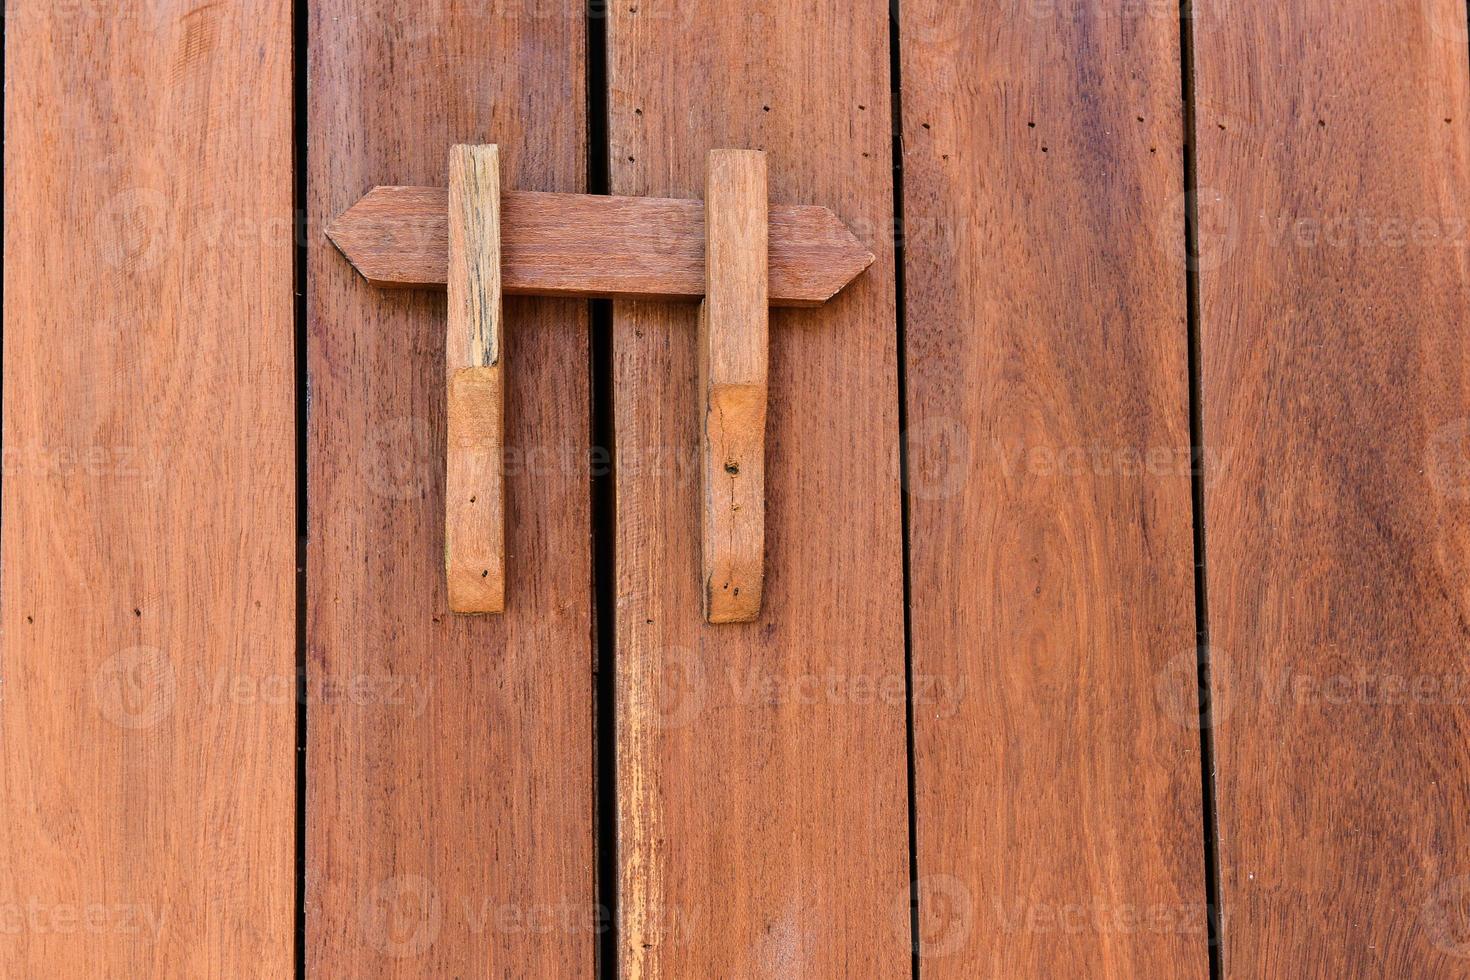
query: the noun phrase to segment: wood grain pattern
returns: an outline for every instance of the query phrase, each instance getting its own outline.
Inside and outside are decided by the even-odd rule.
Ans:
[[[171,0],[101,11],[39,0],[6,3],[3,492],[0,521],[0,977],[292,977],[295,688],[294,631],[291,6],[282,0],[207,5]]]
[[[446,391],[445,564],[449,610],[457,613],[486,614],[503,613],[506,587],[505,542],[503,323],[500,265],[500,172],[498,146],[456,146],[449,153],[449,269],[447,286]]]
[[[599,921],[594,886],[587,341],[585,304],[554,300],[506,302],[516,370],[505,379],[507,560],[516,575],[502,617],[458,617],[445,614],[442,456],[446,443],[444,294],[380,291],[362,280],[322,235],[313,236],[309,261],[309,413],[307,975],[321,978],[592,977]],[[585,11],[568,6],[316,1],[310,5],[310,217],[316,229],[378,183],[445,186],[451,144],[498,143],[502,182],[572,192],[585,189]]]
[[[705,294],[705,235],[703,202],[698,200],[505,191],[502,203],[503,284],[506,294],[697,300]],[[328,235],[368,280],[381,287],[432,287],[446,284],[448,261],[445,188],[382,186],[371,191],[327,227]],[[769,208],[770,303],[777,306],[816,306],[829,299],[873,262],[874,256],[827,207],[777,204]]]
[[[1004,6],[906,0],[901,11],[906,270],[907,433],[920,964],[925,980],[1015,977],[1205,977],[1208,971],[1195,686],[1186,302],[1178,24],[1147,5],[1074,5],[1022,18]]]
[[[710,150],[706,183],[707,293],[699,312],[699,374],[702,489],[702,582],[704,615],[709,623],[751,622],[760,613],[764,574],[765,483],[764,479],[769,325],[768,280],[768,173],[764,153],[746,150]]]
[[[445,363],[450,371],[465,367],[495,367],[501,362],[503,322],[501,275],[500,204],[500,168],[498,147],[492,144],[480,146],[456,145],[449,152],[448,236],[449,271],[447,278],[448,309]]]
[[[620,194],[698,195],[710,147],[747,147],[767,152],[771,198],[829,206],[878,256],[871,269],[820,310],[778,310],[770,319],[765,610],[754,624],[707,626],[700,614],[696,310],[664,304],[615,303],[614,380],[617,433],[617,690],[621,968],[627,978],[909,976],[901,500],[893,451],[897,430],[887,4],[803,4],[758,0],[733,12],[712,0],[657,0],[609,7],[610,130],[613,190]]]
[[[1205,492],[1210,621],[1216,668],[1220,857],[1226,974],[1239,977],[1470,977],[1470,591],[1470,358],[1465,354],[1470,285],[1466,188],[1470,186],[1470,93],[1464,4],[1450,0],[1328,3],[1309,0],[1272,9],[1236,5],[1195,29],[1199,201],[1203,435],[1218,460]]]

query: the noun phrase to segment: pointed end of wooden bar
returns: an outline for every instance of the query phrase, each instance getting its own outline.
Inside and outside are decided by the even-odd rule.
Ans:
[[[819,306],[831,299],[872,265],[877,257],[830,208],[822,206],[776,206],[770,209],[771,233],[770,238],[771,292],[773,305],[803,307]]]
[[[326,226],[325,235],[361,275],[373,286],[384,288],[442,288],[447,280],[447,190],[443,188],[396,186],[376,186]]]

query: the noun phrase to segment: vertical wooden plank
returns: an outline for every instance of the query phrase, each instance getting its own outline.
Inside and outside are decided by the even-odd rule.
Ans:
[[[696,311],[662,304],[616,304],[614,345],[617,440],[617,705],[621,940],[620,968],[627,977],[907,976],[909,964],[900,501],[894,455],[897,406],[886,4],[754,2],[735,10],[708,0],[644,0],[609,7],[610,139],[614,193],[699,197],[709,148],[762,148],[768,157],[771,202],[828,204],[878,253],[873,267],[823,309],[772,311],[770,335],[765,596],[757,622],[706,627],[701,614]]]
[[[1470,296],[1466,190],[1470,185],[1470,106],[1465,5],[1452,0],[1306,1],[1280,7],[1205,4],[1194,33],[1201,228],[1201,354],[1204,439],[1223,459],[1205,489],[1210,626],[1217,667],[1220,866],[1227,974],[1238,977],[1355,976],[1470,977],[1470,756],[1465,735],[1470,728],[1470,467],[1470,366],[1465,335]]]
[[[764,155],[757,150],[711,150],[706,181],[706,295],[699,313],[699,375],[702,490],[702,582],[704,614],[710,623],[751,622],[760,612],[764,576],[765,436],[768,395],[769,302],[768,273],[768,171]]]
[[[375,184],[446,185],[449,148],[455,143],[497,143],[504,187],[579,192],[585,180],[585,12],[575,4],[405,3],[314,0],[311,7],[309,364],[310,368],[308,835],[308,968],[319,977],[591,976],[598,925],[593,877],[592,720],[586,313],[581,302],[522,299],[505,303],[506,342],[517,364],[505,390],[507,572],[513,582],[502,617],[449,615],[443,568],[446,300],[429,292],[385,293],[364,283],[318,230]]]
[[[505,544],[503,310],[501,283],[500,209],[501,185],[498,146],[456,146],[450,150],[446,356],[445,565],[449,608],[456,613],[503,613],[505,596]]]
[[[920,956],[925,980],[985,977],[1203,977],[1208,972],[1194,659],[1191,490],[1178,9],[1148,4],[985,5],[905,0],[902,21],[908,481]]]
[[[295,683],[292,246],[291,7],[282,0],[207,5],[163,0],[102,11],[93,5],[11,0],[6,5],[6,55],[3,567],[0,636],[0,975],[8,977],[289,977],[292,970]]]

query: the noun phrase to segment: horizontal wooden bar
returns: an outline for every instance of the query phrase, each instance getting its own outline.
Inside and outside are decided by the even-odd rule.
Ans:
[[[692,200],[508,191],[501,201],[502,282],[504,293],[578,297],[647,298],[697,301],[705,294],[704,202]],[[381,186],[372,190],[327,227],[327,235],[367,280],[380,287],[443,288],[448,280],[447,188]],[[815,306],[827,301],[873,262],[874,256],[829,209],[819,206],[770,206],[769,257],[770,303],[774,306]]]

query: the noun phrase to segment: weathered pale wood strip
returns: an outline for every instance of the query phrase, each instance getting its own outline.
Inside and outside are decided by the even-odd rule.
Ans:
[[[699,339],[703,492],[702,517],[702,580],[706,620],[712,623],[750,622],[759,615],[764,577],[765,453],[769,320],[768,285],[768,174],[764,153],[745,150],[712,150],[709,155],[705,197],[707,220],[707,292],[699,314]]]
[[[449,167],[449,259],[446,352],[446,418],[445,561],[449,609],[457,613],[477,614],[502,613],[505,601],[504,383],[500,227],[500,166],[497,146],[459,146],[451,149]]]

